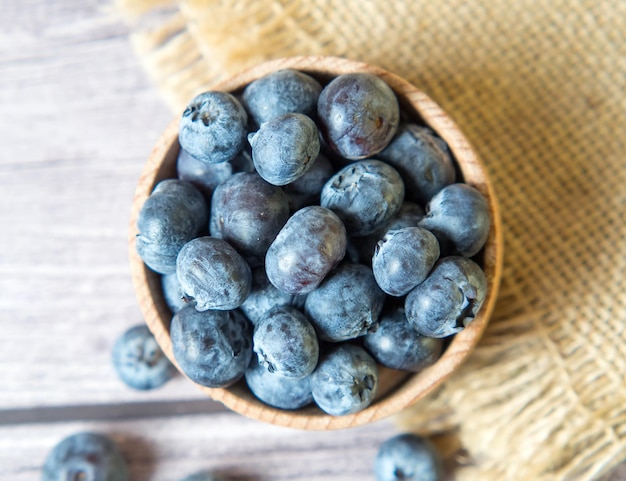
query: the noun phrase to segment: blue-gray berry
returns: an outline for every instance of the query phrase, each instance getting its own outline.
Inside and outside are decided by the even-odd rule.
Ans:
[[[441,459],[433,444],[427,439],[412,433],[405,433],[393,437],[382,443],[375,459],[375,471],[376,481],[443,481],[443,471]]]
[[[184,294],[181,287],[176,273],[175,272],[171,274],[163,275],[161,279],[161,284],[164,298],[167,305],[172,312],[175,313],[187,305],[184,298]]]
[[[291,211],[294,212],[306,206],[319,204],[320,200],[320,193],[324,185],[334,173],[334,168],[326,156],[320,154],[309,169],[300,177],[291,183],[284,186],[284,190],[288,197]]]
[[[179,179],[190,182],[196,186],[203,194],[208,203],[210,203],[212,193],[219,184],[231,176],[234,171],[233,165],[229,162],[213,163],[209,163],[195,158],[181,148],[176,162],[177,175]]]

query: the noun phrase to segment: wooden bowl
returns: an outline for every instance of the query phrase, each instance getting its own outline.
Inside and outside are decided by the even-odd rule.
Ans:
[[[464,181],[478,189],[487,198],[492,222],[487,242],[478,257],[488,280],[488,292],[480,313],[466,329],[453,337],[441,358],[432,366],[417,374],[407,373],[381,368],[379,394],[368,408],[356,413],[342,416],[331,416],[312,406],[295,411],[280,410],[263,404],[252,395],[243,380],[229,388],[200,388],[213,399],[221,402],[233,411],[254,419],[278,425],[307,430],[326,430],[352,427],[376,421],[399,412],[432,391],[451,375],[471,353],[484,331],[494,307],[501,277],[503,250],[500,215],[492,186],[482,164],[462,133],[446,113],[420,90],[401,78],[381,68],[354,61],[332,57],[292,57],[262,63],[220,83],[212,90],[221,90],[233,93],[241,90],[252,81],[279,69],[290,68],[302,71],[315,77],[324,84],[337,75],[352,72],[366,72],[379,76],[395,91],[403,111],[412,119],[427,125],[447,142],[457,163]],[[144,168],[136,188],[131,215],[129,237],[129,250],[132,275],[138,301],[146,322],[167,357],[175,364],[169,332],[171,313],[165,303],[161,289],[160,276],[146,267],[136,252],[135,242],[137,231],[136,222],[140,210],[156,183],[163,179],[176,177],[176,162],[178,151],[178,117],[172,121],[156,144]]]

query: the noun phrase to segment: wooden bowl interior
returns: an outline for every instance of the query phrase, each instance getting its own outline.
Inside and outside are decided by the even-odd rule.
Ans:
[[[410,119],[427,125],[446,141],[454,157],[463,181],[477,188],[488,200],[492,222],[487,242],[477,259],[482,265],[488,281],[488,292],[480,313],[466,329],[452,338],[441,358],[432,366],[417,374],[402,372],[380,367],[380,388],[374,403],[358,413],[338,417],[327,415],[314,406],[295,411],[280,410],[263,404],[250,393],[243,380],[228,388],[215,389],[198,386],[212,398],[221,402],[234,411],[251,418],[292,428],[318,430],[353,427],[385,418],[402,410],[433,390],[452,374],[471,352],[481,337],[493,310],[498,291],[502,267],[502,243],[500,215],[494,193],[485,170],[470,145],[449,116],[421,91],[401,78],[382,69],[358,62],[332,57],[295,57],[266,62],[221,83],[214,89],[237,93],[250,82],[273,71],[285,68],[293,68],[314,76],[324,84],[337,75],[352,72],[367,72],[377,75],[387,82],[397,95],[403,112]],[[162,294],[160,276],[147,268],[137,254],[135,246],[137,215],[154,186],[161,180],[176,177],[176,160],[178,152],[178,117],[169,125],[154,148],[138,182],[132,207],[129,234],[129,252],[132,276],[139,304],[146,322],[166,355],[176,364],[172,351],[169,327],[172,314],[166,305]]]

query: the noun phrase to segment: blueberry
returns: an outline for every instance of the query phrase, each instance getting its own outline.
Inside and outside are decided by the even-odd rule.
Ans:
[[[82,432],[70,436],[64,439],[51,450],[44,463],[42,473],[42,481],[129,481],[129,473],[126,463],[112,440],[102,434],[89,432]]]
[[[439,358],[443,349],[443,341],[439,339],[426,337],[419,334],[410,326],[402,307],[397,307],[383,312],[377,325],[364,336],[364,347],[376,360],[381,365],[394,369],[414,372],[418,372],[435,363]]]
[[[376,481],[443,481],[443,470],[440,456],[431,442],[420,436],[410,433],[405,433],[393,437],[382,443],[375,459],[375,471]]]
[[[251,326],[242,314],[235,310],[228,311],[210,310],[199,312],[192,306],[187,306],[174,315],[171,322],[170,332],[174,356],[181,370],[193,381],[201,385],[214,388],[228,386],[241,379],[250,361],[252,353],[252,337]]]
[[[179,481],[228,481],[228,478],[221,475],[216,474],[209,471],[199,471],[187,476]]]
[[[210,218],[210,232],[212,236],[224,239],[236,249],[251,266],[258,266],[263,264],[266,251],[269,246],[288,219],[290,214],[289,205],[287,197],[281,188],[268,183],[255,173],[237,173],[220,184],[215,190],[212,198]]]
[[[247,110],[256,122],[260,125],[274,118],[287,113],[298,113],[305,114],[310,116],[315,113],[318,98],[322,88],[319,82],[310,76],[301,72],[290,69],[284,69],[272,73],[251,83],[243,90],[243,101]]]
[[[176,369],[162,351],[153,335],[146,325],[137,325],[124,332],[116,341],[112,350],[112,360],[115,371],[121,380],[129,387],[140,390],[147,390],[160,387],[175,375]]]
[[[137,221],[137,228],[139,232],[136,238],[136,248],[139,255],[149,268],[161,274],[168,274],[176,271],[176,258],[183,245],[195,237],[208,222],[208,208],[200,191],[190,183],[178,180],[169,179],[159,182],[140,210]]]
[[[292,306],[301,307],[304,303],[305,295],[299,296],[295,296],[278,289],[268,280],[264,266],[252,269],[252,285],[250,293],[246,299],[240,307],[241,310],[251,322],[255,325],[260,321],[264,314],[272,308],[278,306]]]
[[[245,378],[248,386],[252,393],[259,399],[266,404],[281,409],[296,410],[312,403],[313,400],[310,383],[310,376],[299,378],[284,377],[275,372],[271,373],[262,365],[253,359],[250,366],[245,373]]]
[[[195,308],[199,311],[204,311],[210,309],[229,310],[239,307],[249,294],[251,286],[251,269],[241,255],[227,242],[221,239],[206,236],[194,239],[183,246],[177,258],[177,275],[187,301],[195,301]]]
[[[419,333],[425,336],[440,338],[455,334],[463,330],[477,315],[485,298],[487,287],[487,280],[480,266],[471,260],[463,257],[451,256],[440,260],[425,281],[413,289],[407,296],[405,302],[406,316],[412,327]]]
[[[277,288],[292,294],[306,294],[316,288],[322,281],[329,271],[338,265],[345,255],[347,240],[345,227],[339,218],[330,210],[320,206],[310,206],[302,209],[293,214],[268,249],[266,256],[266,272],[269,280]]]
[[[332,210],[344,221],[348,234],[352,236],[365,236],[378,230],[398,212],[404,199],[404,185],[402,179],[396,170],[387,164],[375,159],[370,159],[352,163],[343,168],[330,178],[324,186],[321,193],[321,205]]]
[[[305,312],[311,321],[321,339],[336,342],[352,339],[365,334],[371,327],[375,325],[382,310],[386,294],[377,286],[372,270],[363,265],[345,263],[340,266],[325,279],[318,288],[309,293],[305,301]]]
[[[322,90],[318,102],[318,113],[321,124],[321,129],[328,144],[333,150],[347,159],[356,160],[373,156],[383,150],[393,138],[399,125],[399,107],[397,99],[391,88],[381,79],[372,75],[363,73],[342,74],[334,79]]]
[[[375,361],[362,347],[348,344],[339,344],[322,356],[316,369],[311,376],[311,388],[315,403],[326,413],[337,416],[358,412],[371,404],[378,388],[378,368]]]
[[[291,183],[284,186],[284,190],[288,197],[291,211],[294,212],[306,206],[320,203],[320,193],[324,185],[334,173],[334,169],[327,157],[320,154],[309,169],[300,177]]]
[[[167,305],[173,313],[175,313],[187,305],[184,299],[184,295],[177,276],[175,272],[171,274],[163,275],[161,279],[161,284],[164,298]]]
[[[466,257],[471,257],[478,253],[485,243],[487,238],[490,225],[489,211],[487,201],[479,191],[470,185],[457,183],[444,188],[432,198],[426,208],[427,215],[420,221],[419,225],[433,232],[440,242],[441,250],[448,255],[458,255]]]
[[[420,227],[406,227],[401,229],[388,231],[376,247],[372,261],[372,270],[378,286],[386,293],[393,296],[402,296],[406,294],[412,289],[425,280],[440,255],[439,243],[434,235],[429,231]]]
[[[247,114],[239,102],[233,95],[222,92],[213,91],[200,94],[191,101],[183,112],[179,126],[179,140],[181,147],[191,155],[199,160],[210,163],[218,163],[231,160],[240,152],[245,143],[247,131]]]
[[[456,174],[453,162],[448,148],[444,141],[435,135],[433,131],[428,128],[412,124],[402,124],[392,142],[377,156],[382,160],[388,163],[398,170],[404,180],[407,199],[420,203],[425,204],[438,192],[444,187],[454,182]]]
[[[181,148],[178,155],[176,164],[178,179],[187,181],[193,184],[202,192],[206,199],[210,202],[212,193],[219,184],[231,176],[234,172],[233,165],[229,162],[224,162],[212,164],[197,159]]]
[[[303,175],[312,165],[319,153],[320,148],[318,131],[314,122],[306,115],[295,113],[288,113],[275,118],[263,124],[257,132],[249,135],[249,141],[252,147],[252,156],[255,168],[261,177],[271,184],[282,186],[294,181]]]

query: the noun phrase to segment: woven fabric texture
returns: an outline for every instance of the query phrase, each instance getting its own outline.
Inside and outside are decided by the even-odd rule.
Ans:
[[[562,480],[597,479],[626,457],[626,147],[626,3],[622,0],[452,0],[448,1],[320,0],[189,0],[178,3],[149,0],[119,0],[119,5],[138,26],[132,39],[139,57],[174,111],[178,113],[193,95],[242,68],[270,58],[316,54],[342,56],[378,65],[402,76],[426,92],[451,115],[475,147],[490,173],[501,206],[506,251],[501,291],[493,319],[479,347],[464,366],[439,391],[396,418],[401,428],[426,433],[450,432],[463,449],[454,475],[460,480]]]

